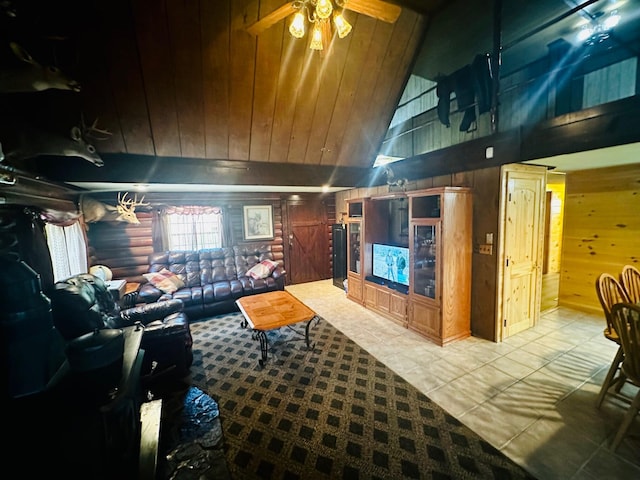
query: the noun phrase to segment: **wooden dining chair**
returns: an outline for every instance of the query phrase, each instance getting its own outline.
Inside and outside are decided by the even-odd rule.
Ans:
[[[613,275],[606,273],[601,273],[596,281],[596,292],[604,313],[606,322],[606,326],[603,333],[606,338],[618,344],[618,349],[600,390],[597,400],[596,407],[600,408],[605,396],[610,389],[615,386],[616,392],[619,392],[625,381],[625,377],[623,373],[620,369],[624,356],[623,350],[620,344],[619,338],[612,322],[612,308],[614,304],[629,301],[622,285]]]
[[[640,388],[640,306],[629,303],[618,303],[613,306],[612,311],[612,319],[614,327],[619,334],[619,341],[624,353],[624,358],[621,369],[627,380]],[[640,390],[638,390],[629,407],[623,419],[611,444],[612,451],[616,450],[626,435],[634,419],[640,410]]]
[[[636,304],[640,304],[640,270],[632,265],[625,265],[620,275],[620,281],[626,293],[630,303]]]

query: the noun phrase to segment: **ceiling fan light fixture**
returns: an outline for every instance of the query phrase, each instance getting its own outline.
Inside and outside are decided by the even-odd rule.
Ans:
[[[349,34],[353,27],[347,21],[341,13],[336,13],[334,16],[334,22],[338,35],[341,39],[345,37]]]
[[[621,19],[621,16],[619,15],[617,10],[612,10],[609,15],[604,19],[603,24],[604,29],[609,30],[617,26]]]
[[[303,38],[305,31],[305,15],[299,10],[294,16],[289,28],[289,31],[292,36],[296,38]]]
[[[315,13],[319,19],[328,19],[333,11],[333,6],[331,0],[317,0],[315,8]]]
[[[311,40],[310,45],[310,49],[319,51],[323,50],[322,35],[322,30],[319,22],[315,22],[313,27]]]

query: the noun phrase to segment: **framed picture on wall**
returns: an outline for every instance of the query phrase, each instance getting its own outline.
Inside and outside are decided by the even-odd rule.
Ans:
[[[250,206],[243,206],[243,216],[244,238],[246,241],[253,240],[274,239],[273,226],[273,210],[272,205],[252,205]]]

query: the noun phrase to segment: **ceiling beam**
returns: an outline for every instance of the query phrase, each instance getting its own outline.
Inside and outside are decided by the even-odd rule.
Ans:
[[[97,167],[77,157],[41,157],[32,162],[29,169],[52,180],[66,182],[87,182],[191,184],[283,186],[312,186],[353,187],[373,172],[372,168],[324,166],[300,164],[180,158],[121,154],[102,154],[105,166]]]

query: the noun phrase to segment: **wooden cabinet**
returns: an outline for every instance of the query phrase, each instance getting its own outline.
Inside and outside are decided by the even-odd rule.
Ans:
[[[470,335],[471,273],[472,249],[472,189],[460,187],[441,187],[403,193],[348,201],[349,215],[347,220],[348,262],[348,298],[362,304],[401,325],[411,329],[441,346]],[[392,282],[373,271],[373,247],[375,243],[409,247],[409,288],[397,281],[398,273]]]
[[[472,194],[470,189],[461,187],[442,187],[406,193],[409,198],[409,242],[411,250],[409,302],[408,311],[408,327],[438,344],[443,345],[470,335],[471,272],[472,250]]]
[[[362,247],[364,223],[364,200],[347,200],[348,210],[348,214],[346,226],[347,232],[347,297],[359,303],[364,303],[363,288],[363,252]]]
[[[385,286],[381,286],[370,282],[364,281],[365,297],[365,307],[376,311],[405,327],[407,326],[407,295],[393,290]]]

